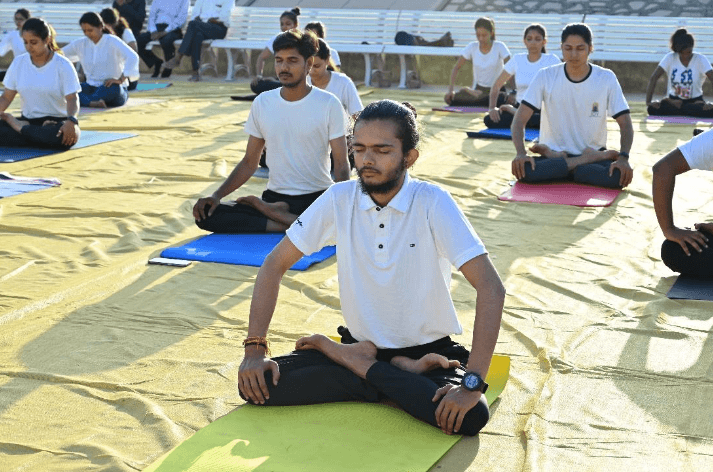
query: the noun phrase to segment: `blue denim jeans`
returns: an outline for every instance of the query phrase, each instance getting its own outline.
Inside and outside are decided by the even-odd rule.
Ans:
[[[107,107],[116,107],[124,105],[128,99],[128,93],[127,88],[122,85],[113,84],[109,87],[102,86],[96,87],[92,86],[87,83],[81,83],[82,91],[78,94],[81,107],[82,106],[87,106],[94,101],[102,100],[106,103]]]

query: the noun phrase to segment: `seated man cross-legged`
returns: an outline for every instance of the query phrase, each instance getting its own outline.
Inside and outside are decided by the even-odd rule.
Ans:
[[[387,398],[413,416],[439,428],[446,433],[477,434],[489,420],[485,381],[498,336],[504,302],[505,290],[483,244],[451,196],[435,185],[410,178],[407,171],[419,157],[416,117],[409,105],[384,100],[367,105],[354,124],[353,145],[359,180],[334,184],[291,225],[285,238],[272,251],[258,273],[251,304],[245,354],[239,370],[239,388],[242,398],[256,405],[299,405],[347,401],[375,402]],[[341,310],[347,326],[339,329],[341,345],[320,334],[298,339],[294,352],[273,359],[267,358],[267,332],[276,304],[281,279],[286,271],[304,255],[336,243]],[[450,294],[451,265],[456,266],[477,292],[471,352],[451,339],[450,335],[463,333]]]
[[[346,120],[340,101],[332,94],[307,84],[307,78],[317,50],[317,38],[311,33],[291,30],[277,36],[274,42],[275,65],[282,87],[262,94],[253,102],[245,129],[250,136],[244,157],[221,186],[210,196],[199,199],[192,210],[196,223],[202,229],[217,233],[255,233],[284,231],[309,205],[331,185],[329,149],[331,145],[334,162],[334,174],[337,181],[348,180],[350,173],[347,157],[346,132]],[[221,203],[221,199],[242,186],[257,170],[262,150],[266,145],[269,174],[267,189],[260,198],[256,196],[239,197],[233,205]]]
[[[561,46],[564,63],[541,69],[530,84],[515,115],[511,128],[512,138],[517,154],[512,163],[512,172],[522,182],[537,182],[571,178],[576,182],[605,187],[617,188],[626,187],[632,180],[633,172],[628,162],[629,152],[633,142],[633,127],[628,106],[618,81],[612,71],[589,63],[588,58],[592,50],[592,38],[590,29],[585,24],[570,24],[563,29]],[[542,110],[539,143],[529,149],[542,157],[527,155],[524,139],[524,127],[532,115]],[[606,151],[607,133],[607,111],[617,122],[620,129],[620,151]]]

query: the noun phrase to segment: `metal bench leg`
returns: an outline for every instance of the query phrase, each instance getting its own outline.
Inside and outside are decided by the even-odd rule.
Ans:
[[[218,75],[217,60],[217,49],[210,47],[210,43],[206,43],[205,41],[202,48],[201,59],[202,64],[199,67],[199,73],[202,77],[207,70],[211,69],[215,72],[216,76]]]
[[[407,67],[406,57],[403,53],[399,55],[400,65],[400,82],[398,88],[403,89],[407,88],[406,87]]]
[[[234,66],[233,49],[225,49],[227,56],[227,71],[226,76],[224,80],[227,81],[231,81],[233,80],[234,70]]]
[[[366,86],[369,87],[371,86],[370,80],[372,72],[370,54],[366,53],[364,53],[365,65],[365,77],[364,81]]]

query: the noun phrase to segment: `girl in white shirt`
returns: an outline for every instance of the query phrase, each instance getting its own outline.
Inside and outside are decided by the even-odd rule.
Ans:
[[[499,41],[495,41],[495,27],[493,19],[482,17],[475,22],[475,32],[478,40],[469,44],[465,47],[452,71],[448,91],[444,98],[447,104],[455,106],[487,106],[489,102],[490,91],[495,81],[501,73],[505,62],[509,61],[510,55],[509,50],[505,44]],[[472,88],[464,87],[458,93],[454,93],[455,80],[460,69],[468,60],[472,61],[474,81]],[[503,103],[506,97],[504,90],[500,99]]]
[[[21,8],[16,11],[14,15],[14,19],[17,29],[6,34],[0,42],[0,56],[3,56],[12,50],[14,58],[26,52],[21,34],[22,27],[25,21],[30,18],[31,14],[27,9]],[[3,81],[6,71],[0,71],[0,81]]]
[[[706,117],[713,117],[713,104],[704,102],[702,87],[706,77],[713,82],[713,68],[706,57],[698,53],[693,52],[694,38],[685,28],[678,28],[671,37],[671,51],[661,61],[650,78],[646,94],[647,111],[649,115],[668,115]],[[651,101],[657,81],[664,73],[669,78],[667,89],[668,97],[658,101]]]
[[[81,105],[101,108],[122,106],[128,99],[128,80],[139,80],[139,57],[135,51],[111,33],[97,13],[87,12],[80,19],[80,25],[86,37],[72,42],[63,49],[66,56],[71,60],[77,60],[81,62],[86,74],[86,82],[82,83],[82,90],[79,96]]]
[[[22,35],[27,53],[15,57],[5,77],[5,88],[0,100],[0,143],[5,146],[24,147],[42,147],[65,149],[73,145],[78,141],[80,131],[77,118],[79,107],[78,93],[81,89],[76,71],[70,61],[62,56],[56,43],[49,25],[40,18],[30,18],[23,24]],[[22,115],[19,119],[5,112],[19,92],[20,96]]]
[[[490,92],[489,115],[485,115],[484,122],[488,128],[510,128],[515,112],[531,81],[539,70],[561,62],[559,58],[553,54],[546,53],[545,46],[547,42],[546,35],[546,29],[541,24],[531,24],[525,29],[523,41],[528,51],[527,53],[516,54],[504,67],[503,71],[495,82]],[[515,78],[516,90],[515,105],[505,103],[498,108],[497,104],[498,92],[513,75]],[[540,113],[534,113],[527,123],[527,127],[539,129]]]
[[[318,38],[326,41],[326,27],[323,23],[318,21],[308,23],[305,27],[305,31],[312,31]],[[329,46],[330,62],[329,66],[333,71],[341,72],[341,63],[339,55],[337,51]]]
[[[105,25],[109,26],[115,35],[120,38],[133,50],[138,53],[138,48],[135,36],[131,29],[127,20],[123,18],[118,10],[114,8],[106,8],[99,13]],[[138,80],[134,81],[129,81],[128,90],[129,91],[135,90],[138,84]]]

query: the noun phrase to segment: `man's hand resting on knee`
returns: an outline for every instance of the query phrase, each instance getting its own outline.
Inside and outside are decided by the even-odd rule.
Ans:
[[[266,357],[259,347],[247,348],[245,356],[239,368],[239,382],[238,386],[241,393],[252,402],[260,404],[264,404],[269,398],[269,392],[265,378],[264,372],[268,370],[272,370],[273,385],[277,386],[280,375],[278,364],[270,358]]]
[[[470,391],[459,385],[447,385],[437,390],[432,402],[436,402],[442,398],[441,402],[435,412],[436,422],[445,434],[458,433],[460,429],[466,413],[476,406],[483,394],[479,391]]]
[[[212,195],[208,197],[200,198],[194,206],[193,209],[193,216],[196,221],[201,221],[211,216],[220,203],[220,199]]]

